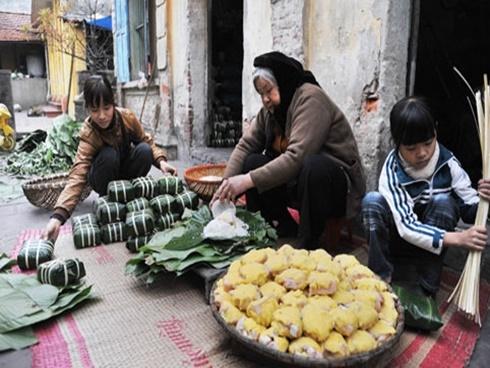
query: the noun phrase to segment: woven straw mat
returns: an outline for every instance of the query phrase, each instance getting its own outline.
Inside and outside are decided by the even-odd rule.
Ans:
[[[85,263],[88,282],[94,284],[93,294],[97,298],[86,303],[75,310],[37,328],[35,332],[40,342],[32,348],[32,368],[48,367],[255,367],[255,365],[231,352],[229,342],[224,332],[212,317],[209,306],[205,303],[202,290],[192,285],[184,279],[167,278],[150,287],[124,274],[124,264],[130,257],[123,243],[76,250],[73,245],[71,232],[65,231],[55,246],[55,257],[77,257]],[[468,362],[479,335],[479,328],[456,312],[455,307],[444,302],[456,283],[458,274],[444,270],[442,280],[442,286],[437,298],[445,325],[439,331],[428,334],[418,334],[412,331],[405,331],[398,344],[384,362],[389,367],[462,367]],[[482,320],[486,317],[490,294],[490,286],[486,283],[481,284],[480,297]],[[353,252],[364,265],[368,257],[365,248],[358,248]],[[19,238],[19,244],[28,237],[41,235],[27,232]]]
[[[56,244],[55,257],[77,257],[84,262],[87,273],[86,281],[94,285],[93,292],[96,299],[81,306],[67,316],[57,319],[57,326],[49,325],[36,331],[41,343],[33,351],[33,367],[47,367],[55,365],[60,367],[243,367],[255,366],[230,353],[226,337],[221,328],[215,321],[200,289],[183,279],[168,277],[152,286],[148,287],[132,277],[124,275],[124,264],[131,257],[123,243],[118,243],[90,248],[75,250],[71,234],[60,237]]]

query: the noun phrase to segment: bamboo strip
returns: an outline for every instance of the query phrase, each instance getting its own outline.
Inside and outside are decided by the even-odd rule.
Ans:
[[[481,321],[479,309],[479,293],[480,277],[481,255],[481,251],[470,251],[463,271],[454,290],[448,299],[448,302],[454,301],[458,308],[477,324],[481,326]],[[490,93],[490,89],[488,85],[487,75],[485,73],[484,77],[483,104],[481,93],[477,92],[475,95],[478,123],[483,168],[483,178],[489,178],[490,174]],[[480,198],[475,221],[475,225],[480,226],[486,226],[489,209],[489,203],[487,200]],[[460,76],[464,79],[460,73]]]

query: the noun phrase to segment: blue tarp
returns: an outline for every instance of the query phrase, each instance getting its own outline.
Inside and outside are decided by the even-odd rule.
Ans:
[[[86,23],[93,26],[101,28],[105,30],[112,31],[112,18],[111,16],[107,16],[105,17],[93,20],[86,20]]]

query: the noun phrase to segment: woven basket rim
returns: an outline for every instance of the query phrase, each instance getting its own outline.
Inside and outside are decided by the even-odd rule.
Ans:
[[[68,173],[57,173],[59,174],[54,174],[36,178],[25,181],[22,184],[22,188],[26,190],[37,189],[35,190],[44,189],[57,189],[66,185],[66,181],[68,178]],[[59,180],[61,179],[65,179],[65,181]]]
[[[213,185],[219,183],[221,183],[222,179],[214,181],[201,181],[200,179],[194,178],[191,176],[194,172],[209,169],[225,169],[226,167],[226,163],[218,163],[216,164],[204,164],[198,165],[188,168],[184,171],[184,178],[187,183],[192,182],[197,182],[203,184],[208,184]]]
[[[210,305],[213,316],[235,342],[239,343],[241,348],[246,349],[248,352],[267,359],[271,359],[279,363],[299,367],[320,367],[324,368],[331,367],[345,367],[368,363],[371,359],[379,357],[383,354],[391,349],[399,340],[403,332],[404,326],[404,310],[398,298],[395,298],[395,303],[398,314],[398,319],[395,334],[381,345],[374,349],[368,352],[354,354],[347,357],[337,357],[309,358],[282,352],[266,346],[256,341],[250,339],[242,335],[233,327],[226,323],[220,314],[214,298],[214,292],[218,283],[226,274],[226,271],[215,280],[210,293]],[[388,291],[394,294],[390,285],[388,285]]]
[[[63,173],[57,173],[31,179],[23,182],[21,186],[25,196],[30,203],[37,207],[52,210],[55,205],[58,198],[68,182],[69,173],[65,172]],[[90,195],[92,189],[87,182],[80,195],[79,201],[82,202]]]

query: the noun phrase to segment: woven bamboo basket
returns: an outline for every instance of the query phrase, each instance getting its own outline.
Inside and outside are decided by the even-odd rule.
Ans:
[[[396,299],[396,307],[399,315],[396,328],[396,333],[382,344],[375,349],[365,353],[354,354],[347,357],[341,357],[309,358],[297,355],[281,352],[268,347],[256,341],[250,339],[240,334],[234,327],[227,324],[220,314],[216,303],[214,299],[214,292],[218,282],[225,274],[217,279],[213,285],[210,296],[210,304],[213,316],[217,321],[225,330],[231,339],[233,349],[247,358],[257,362],[264,366],[293,368],[294,367],[317,368],[346,367],[357,367],[361,368],[370,367],[375,368],[380,366],[382,362],[398,342],[403,332],[404,326],[404,311],[398,299]],[[390,287],[389,292],[393,292]]]
[[[209,202],[220,185],[222,181],[222,178],[227,164],[203,164],[186,169],[184,173],[184,178],[190,190],[194,191],[204,201]],[[220,177],[214,180],[210,179],[202,179],[205,177],[209,177],[212,176]]]
[[[58,198],[68,182],[68,173],[61,173],[46,176],[26,181],[22,185],[22,187],[24,194],[31,204],[38,207],[52,210],[57,202]],[[87,184],[81,194],[80,201],[84,200],[90,195],[91,189],[89,185]]]

